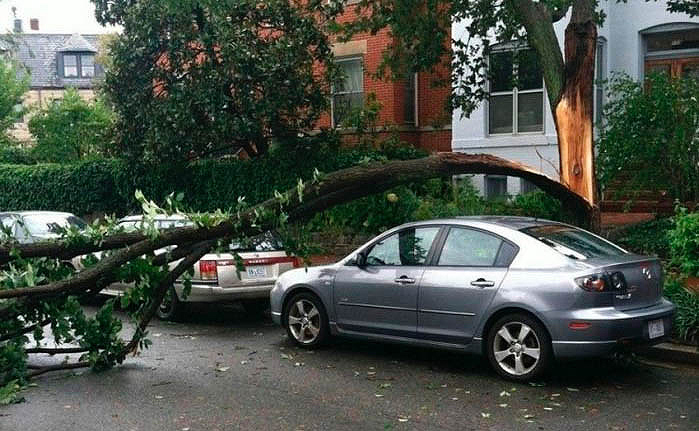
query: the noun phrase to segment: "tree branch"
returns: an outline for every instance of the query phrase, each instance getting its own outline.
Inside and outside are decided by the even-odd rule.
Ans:
[[[88,352],[90,349],[80,347],[62,348],[47,348],[40,347],[36,348],[31,348],[25,349],[25,352],[29,354],[37,354],[41,353],[53,355],[60,354],[66,354],[81,353]]]
[[[257,224],[259,213],[285,211],[290,215],[289,222],[301,222],[315,212],[364,196],[384,191],[397,185],[431,178],[462,174],[496,174],[516,176],[529,180],[544,191],[580,212],[583,218],[590,209],[584,199],[569,190],[559,182],[522,164],[486,154],[442,153],[419,159],[386,162],[348,168],[326,175],[320,183],[308,186],[302,190],[300,199],[296,188],[286,191],[290,201],[283,205],[276,199],[271,199],[238,214],[213,227],[185,227],[163,230],[156,239],[149,239],[141,233],[120,234],[104,238],[101,244],[73,245],[63,241],[40,243],[15,246],[16,254],[24,258],[47,256],[51,257],[66,256],[70,257],[102,250],[127,247],[109,258],[109,263],[103,263],[101,269],[118,267],[117,262],[122,262],[169,245],[188,244],[230,236],[255,235],[275,227],[273,223]],[[0,264],[15,258],[11,254],[11,248],[0,246]],[[88,276],[83,276],[80,282],[62,282],[64,287],[82,285]],[[10,293],[14,290],[0,291],[0,298],[22,296]],[[43,287],[39,286],[22,290],[25,294]],[[55,284],[49,289],[44,288],[47,292],[54,292],[57,288]],[[93,279],[98,275],[93,271],[89,276]]]
[[[215,245],[215,241],[207,241],[196,245],[192,250],[190,254],[177,264],[160,283],[152,296],[150,305],[141,318],[129,343],[123,349],[118,359],[122,360],[129,354],[135,352],[148,324],[156,314],[157,310],[171,286],[182,274],[192,266]]]
[[[81,368],[85,368],[90,366],[89,362],[85,361],[74,363],[66,363],[49,366],[38,368],[26,374],[26,378],[32,378],[48,372],[61,370],[65,370]]]
[[[537,53],[540,59],[550,105],[553,112],[561,96],[565,83],[565,74],[563,54],[552,24],[553,20],[552,14],[542,2],[535,2],[531,0],[508,0],[526,31],[529,44]]]

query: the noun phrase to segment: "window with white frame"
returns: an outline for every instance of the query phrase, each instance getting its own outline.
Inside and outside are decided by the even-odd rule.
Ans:
[[[72,52],[62,54],[63,71],[63,78],[91,78],[95,76],[96,68],[94,59],[95,55],[92,53],[76,53]]]
[[[542,69],[535,51],[531,49],[521,49],[519,50],[498,50],[489,55],[489,89],[490,93],[488,111],[488,126],[489,134],[509,134],[543,132],[544,128],[544,98]]]
[[[333,125],[335,127],[341,127],[347,120],[352,111],[362,108],[364,103],[364,74],[362,61],[361,57],[336,60],[340,69],[342,77],[333,87],[331,108]]]
[[[606,54],[606,40],[603,38],[599,38],[597,44],[595,68],[594,97],[595,116],[594,120],[596,124],[601,124],[603,113],[603,108],[605,101],[604,97],[605,87],[605,82],[607,78],[606,65],[607,65]]]

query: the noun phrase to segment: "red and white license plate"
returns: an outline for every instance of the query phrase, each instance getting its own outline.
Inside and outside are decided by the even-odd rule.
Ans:
[[[665,334],[664,329],[664,324],[662,318],[657,320],[649,321],[648,326],[649,338],[652,339],[660,337]]]

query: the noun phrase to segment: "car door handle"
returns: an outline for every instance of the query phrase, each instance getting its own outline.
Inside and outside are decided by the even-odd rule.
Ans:
[[[404,284],[414,284],[416,280],[414,278],[410,278],[406,276],[402,276],[398,278],[397,277],[394,281],[397,283]]]
[[[477,287],[484,288],[488,287],[492,287],[496,284],[492,281],[489,281],[482,278],[478,279],[470,282],[471,285]]]

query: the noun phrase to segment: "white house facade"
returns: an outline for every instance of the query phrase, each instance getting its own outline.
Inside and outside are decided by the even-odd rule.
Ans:
[[[487,153],[524,163],[557,179],[559,159],[554,121],[548,102],[540,69],[535,61],[530,61],[525,51],[518,54],[518,66],[512,66],[512,48],[493,49],[488,61],[494,77],[489,82],[490,98],[464,119],[460,110],[455,110],[452,122],[452,151],[471,153]],[[607,15],[604,25],[598,29],[598,45],[595,78],[603,82],[612,72],[623,72],[636,79],[642,79],[647,72],[664,71],[676,77],[689,76],[699,78],[699,19],[687,15],[667,12],[665,1],[650,2],[630,0],[626,3],[618,3],[613,0],[602,0],[601,5]],[[474,185],[488,197],[497,197],[529,191],[533,186],[517,178],[479,175],[473,178]],[[595,118],[599,122],[604,96],[603,87],[595,85]],[[468,36],[464,22],[453,22],[451,35],[465,40]],[[554,25],[561,49],[569,16]],[[517,85],[522,88],[513,87],[510,79],[513,73],[518,75]]]

